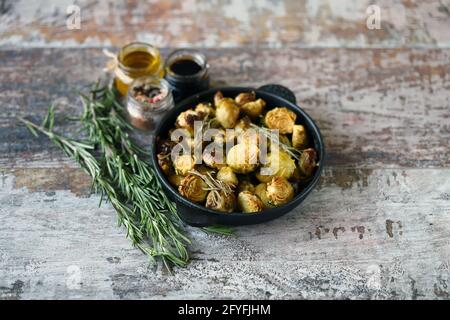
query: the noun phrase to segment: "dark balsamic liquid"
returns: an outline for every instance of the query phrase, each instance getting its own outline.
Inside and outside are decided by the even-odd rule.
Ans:
[[[201,67],[198,63],[193,60],[189,59],[181,59],[172,63],[170,66],[171,71],[176,74],[182,76],[191,76],[197,74],[200,70],[201,72]]]

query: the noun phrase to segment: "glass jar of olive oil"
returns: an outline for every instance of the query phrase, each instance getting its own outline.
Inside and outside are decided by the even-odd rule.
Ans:
[[[115,78],[114,82],[116,87],[122,96],[126,96],[130,85],[133,81],[133,80],[143,76],[151,76],[162,77],[164,74],[164,63],[159,50],[155,47],[149,44],[141,42],[132,42],[121,48],[117,57],[117,66],[115,70]]]

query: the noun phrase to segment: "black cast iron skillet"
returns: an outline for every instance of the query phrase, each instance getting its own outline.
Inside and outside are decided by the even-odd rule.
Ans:
[[[306,112],[296,105],[295,97],[289,89],[276,85],[268,85],[257,89],[242,87],[233,87],[217,88],[196,94],[178,103],[175,108],[169,111],[162,120],[157,127],[151,145],[151,157],[157,176],[168,195],[176,204],[178,212],[183,220],[188,224],[194,226],[205,226],[217,224],[228,225],[245,225],[261,223],[267,221],[280,217],[298,206],[308,195],[317,183],[323,168],[324,151],[324,147],[321,135],[317,126]],[[296,195],[292,201],[282,206],[265,210],[258,213],[225,213],[209,209],[201,205],[192,202],[182,197],[174,187],[169,182],[160,168],[157,161],[156,142],[156,137],[167,137],[168,130],[172,128],[179,113],[195,106],[201,102],[212,102],[215,94],[219,89],[225,97],[235,97],[238,93],[255,90],[257,98],[261,98],[267,102],[266,108],[269,109],[276,107],[285,107],[293,111],[297,114],[297,119],[296,123],[304,125],[312,142],[309,144],[316,150],[319,164],[313,176],[301,192]]]

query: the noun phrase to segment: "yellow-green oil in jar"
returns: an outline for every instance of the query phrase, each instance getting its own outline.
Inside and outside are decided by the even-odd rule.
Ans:
[[[133,42],[121,48],[121,49],[118,55],[118,65],[115,71],[115,78],[114,82],[116,87],[122,96],[126,96],[129,86],[133,80],[143,76],[153,76],[162,77],[164,74],[163,61],[160,53],[158,49],[149,44],[138,42]]]

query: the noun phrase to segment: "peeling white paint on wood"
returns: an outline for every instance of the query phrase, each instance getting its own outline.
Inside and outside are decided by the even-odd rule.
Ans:
[[[108,205],[98,208],[98,196],[80,198],[68,191],[29,192],[25,187],[16,188],[14,172],[4,173],[0,191],[0,298],[23,298],[270,298],[378,298],[383,299],[448,298],[450,243],[450,170],[436,169],[375,170],[367,174],[364,181],[341,180],[340,175],[352,174],[350,169],[327,169],[318,189],[298,208],[286,216],[266,224],[236,228],[236,237],[209,236],[196,229],[188,229],[193,242],[191,249],[193,261],[187,268],[175,270],[173,275],[166,274],[161,267],[148,265],[146,258],[125,239],[124,230],[116,227],[115,212]],[[82,274],[79,289],[68,288],[66,284],[69,266],[78,266]]]
[[[213,0],[126,2],[91,0],[76,1],[82,8],[82,30],[67,30],[65,9],[72,1],[6,1],[0,16],[0,143],[0,299],[163,298],[222,298],[449,299],[450,261],[450,165],[449,89],[450,5],[447,1],[379,1],[383,20],[381,30],[368,30],[365,26],[365,10],[372,1],[343,0],[339,1],[245,1]],[[195,46],[203,48],[212,66],[211,75],[215,84],[258,86],[270,82],[284,84],[294,91],[300,104],[318,123],[324,136],[327,150],[326,168],[319,185],[302,205],[284,217],[262,225],[237,228],[235,237],[212,236],[192,227],[187,229],[192,240],[190,265],[169,275],[161,266],[149,264],[145,256],[131,246],[122,228],[117,228],[115,211],[107,204],[98,209],[99,197],[90,193],[89,177],[45,138],[34,140],[25,128],[18,126],[15,116],[25,116],[37,121],[42,119],[49,103],[58,99],[62,114],[57,120],[59,132],[73,134],[78,128],[62,117],[80,113],[75,93],[67,88],[79,88],[100,76],[105,60],[100,49],[71,49],[82,47],[118,46],[133,40],[142,40],[164,47]],[[144,146],[150,137],[137,135]],[[329,47],[360,48],[356,49],[333,49]],[[375,47],[390,47],[394,49],[369,49]],[[50,47],[58,49],[38,49],[34,47]]]
[[[450,165],[450,128],[448,122],[450,115],[450,75],[450,50],[418,49],[269,49],[265,50],[217,49],[205,51],[211,65],[211,76],[216,85],[237,85],[257,87],[269,82],[283,84],[295,92],[299,104],[317,121],[325,140],[328,165],[360,168],[401,167],[437,167]],[[106,60],[99,49],[32,49],[15,51],[0,51],[0,81],[4,89],[0,93],[0,103],[5,109],[5,117],[0,117],[0,166],[4,168],[21,167],[49,167],[56,165],[75,166],[46,139],[30,140],[32,136],[23,126],[19,126],[15,116],[24,116],[39,121],[44,117],[48,104],[57,100],[61,114],[58,123],[62,132],[72,133],[77,129],[71,122],[63,120],[65,116],[78,114],[82,111],[75,91],[97,79]],[[144,136],[139,139],[145,146],[149,138]]]
[[[375,3],[369,0],[330,0],[236,1],[224,0],[156,1],[146,2],[134,1],[120,2],[108,0],[86,0],[76,1],[64,0],[14,1],[6,0],[5,10],[0,16],[0,47],[87,47],[118,46],[134,40],[148,41],[158,46],[233,47],[237,46],[300,47],[433,47],[449,48],[450,44],[450,2],[441,0],[423,1],[416,0],[407,2],[384,0],[375,2],[381,9],[381,30],[369,30],[366,26],[367,8]],[[74,3],[81,8],[81,30],[66,29],[67,7]]]

